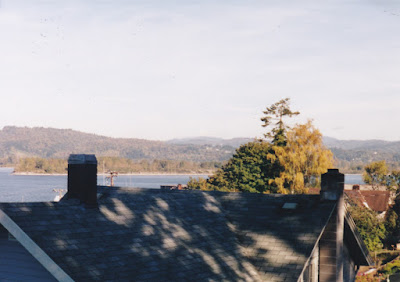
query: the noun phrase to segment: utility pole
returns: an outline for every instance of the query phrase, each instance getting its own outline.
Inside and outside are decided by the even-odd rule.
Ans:
[[[109,186],[113,187],[114,185],[114,178],[118,176],[118,172],[114,171],[110,171],[108,172],[110,176],[108,176],[106,177],[107,181],[108,179],[110,180],[110,184]]]

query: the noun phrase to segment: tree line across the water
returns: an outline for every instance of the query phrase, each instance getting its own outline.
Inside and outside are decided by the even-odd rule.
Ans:
[[[99,173],[111,171],[116,171],[123,174],[136,173],[168,173],[207,174],[211,173],[223,165],[219,162],[198,162],[188,161],[166,160],[134,160],[125,158],[113,157],[97,157],[98,163],[98,171]],[[49,174],[66,174],[68,169],[68,161],[64,159],[25,158],[21,158],[18,163],[14,168],[15,173],[23,173],[27,172]]]

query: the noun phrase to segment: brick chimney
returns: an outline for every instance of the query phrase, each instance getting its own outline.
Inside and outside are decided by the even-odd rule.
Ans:
[[[343,252],[344,244],[343,246],[344,234],[344,221],[345,211],[343,194],[344,188],[344,174],[341,174],[338,169],[328,169],[327,173],[321,175],[321,201],[335,201],[336,203],[335,209],[330,219],[320,240],[320,281],[336,281],[343,282],[343,270],[344,256]]]
[[[93,208],[97,207],[97,160],[95,155],[81,154],[70,154],[68,161],[68,198],[73,198],[77,199],[88,208]]]

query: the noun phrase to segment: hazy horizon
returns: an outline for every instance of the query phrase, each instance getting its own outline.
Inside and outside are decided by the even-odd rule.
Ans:
[[[2,127],[1,126],[0,130],[2,130],[6,127],[10,127],[31,128],[29,129],[38,128],[52,129],[63,130],[71,130],[86,134],[92,134],[100,136],[119,139],[119,138],[138,139],[142,139],[152,141],[163,141],[163,142],[175,140],[196,139],[208,138],[217,139],[227,140],[238,139],[258,139],[262,137],[239,136],[228,138],[219,137],[215,136],[193,136],[179,137],[175,137],[168,139],[151,139],[135,137],[136,136],[129,137],[109,136],[111,135],[100,134],[93,132],[82,131],[77,129],[69,128],[58,128],[54,127],[36,126],[22,126],[10,125],[6,125]],[[400,142],[400,140],[396,140],[374,139],[341,139],[330,136],[323,135],[323,138],[330,138],[335,139],[341,141],[375,141],[396,142]]]

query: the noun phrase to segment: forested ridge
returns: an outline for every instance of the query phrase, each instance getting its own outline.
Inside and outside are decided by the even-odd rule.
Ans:
[[[324,143],[334,154],[336,161],[336,166],[346,173],[362,173],[364,166],[369,163],[382,160],[385,160],[390,169],[400,169],[400,141],[369,140],[340,140],[329,137],[324,137]]]
[[[196,162],[221,161],[227,160],[233,153],[235,148],[231,146],[217,145],[170,144],[162,141],[155,141],[132,138],[114,138],[85,133],[69,129],[60,129],[36,127],[34,128],[8,126],[0,130],[0,159],[2,165],[18,163],[18,159],[29,157],[60,159],[67,159],[70,154],[77,153],[96,154],[96,156],[105,156],[125,158],[135,160],[154,160],[158,159],[167,160],[182,160]]]
[[[21,159],[28,158],[58,159],[66,160],[71,153],[92,153],[99,157],[115,157],[139,162],[143,160],[152,161],[156,160],[165,161],[183,161],[192,162],[198,164],[208,162],[217,162],[222,163],[228,160],[234,153],[239,144],[244,144],[255,139],[247,138],[238,138],[227,140],[216,138],[205,137],[178,139],[167,141],[156,141],[133,138],[114,138],[81,132],[69,129],[61,129],[37,127],[32,128],[24,127],[6,126],[0,132],[0,165],[15,166]],[[379,160],[385,160],[390,168],[400,168],[400,142],[393,142],[378,140],[340,140],[327,137],[323,137],[324,144],[333,152],[336,166],[344,173],[362,173],[364,165]]]

